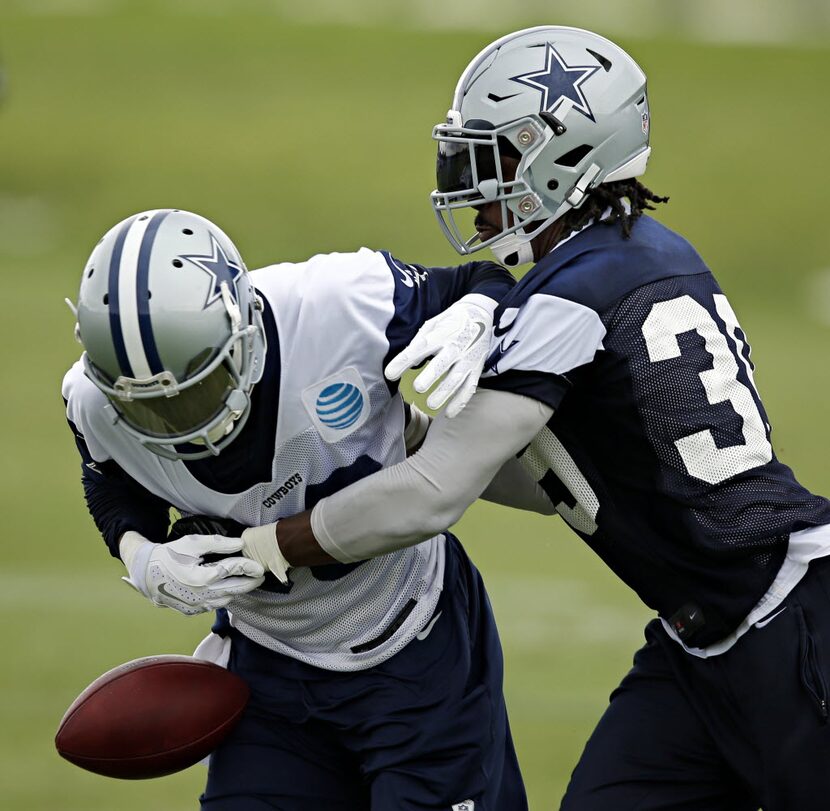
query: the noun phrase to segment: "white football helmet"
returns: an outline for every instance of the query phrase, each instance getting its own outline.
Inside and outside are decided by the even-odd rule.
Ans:
[[[433,136],[438,142],[437,188],[431,195],[433,207],[447,239],[463,255],[488,247],[508,266],[533,260],[530,241],[565,213],[582,205],[591,189],[604,182],[636,177],[644,173],[650,152],[649,141],[650,124],[645,74],[631,57],[614,43],[592,32],[568,27],[542,26],[509,34],[486,47],[465,69],[457,85],[447,121],[434,127]],[[482,242],[477,233],[465,238],[456,219],[456,212],[500,201],[503,230]],[[506,153],[520,160],[514,181],[505,181],[500,159]]]
[[[259,301],[237,248],[217,226],[197,214],[170,209],[141,212],[115,225],[97,245],[86,264],[78,295],[76,336],[85,348],[83,359],[86,375],[109,398],[117,424],[153,452],[171,458],[200,458],[216,454],[241,431],[250,410],[250,392],[263,374],[265,342]]]

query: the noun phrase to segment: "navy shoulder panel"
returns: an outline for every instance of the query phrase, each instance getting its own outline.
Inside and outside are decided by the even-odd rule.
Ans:
[[[618,226],[598,223],[577,234],[541,260],[518,287],[526,288],[525,295],[544,293],[575,301],[601,313],[626,294],[644,285],[664,278],[709,273],[708,268],[693,247],[684,238],[647,216],[642,216],[634,225],[630,239],[624,239]]]

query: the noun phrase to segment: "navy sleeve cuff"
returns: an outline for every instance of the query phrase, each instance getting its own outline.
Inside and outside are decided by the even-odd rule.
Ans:
[[[504,391],[526,396],[537,400],[556,410],[572,384],[563,376],[540,372],[516,370],[510,370],[492,377],[481,378],[478,384],[480,388]]]
[[[499,301],[515,286],[517,280],[504,268],[497,264],[489,262],[471,263],[472,270],[470,288],[468,292],[482,294]]]

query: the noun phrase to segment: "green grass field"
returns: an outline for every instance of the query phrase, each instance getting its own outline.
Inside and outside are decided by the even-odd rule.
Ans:
[[[5,664],[0,671],[0,781],[4,809],[73,811],[193,808],[205,773],[200,767],[156,782],[122,783],[84,773],[57,758],[51,740],[64,708],[93,677],[124,660],[157,652],[190,652],[209,623],[155,610],[120,582],[121,565],[109,558],[82,504],[78,459],[63,417],[59,388],[62,373],[78,354],[64,297],[74,298],[85,257],[106,228],[137,209],[169,206],[195,209],[225,226],[252,266],[364,245],[389,248],[404,259],[436,264],[455,261],[428,209],[434,156],[429,129],[444,116],[457,75],[488,35],[291,26],[272,16],[210,16],[141,14],[129,2],[119,14],[73,17],[16,14],[0,5],[0,51],[7,75],[7,95],[0,109],[0,267],[4,288],[2,327],[4,352],[2,503],[3,526],[0,589]],[[830,306],[827,210],[830,51],[705,46],[665,42],[626,42],[651,76],[654,157],[647,184],[673,199],[660,218],[692,239],[719,277],[754,345],[758,384],[775,424],[775,449],[809,487],[829,492],[827,409]],[[555,808],[581,748],[638,643],[649,612],[556,522],[477,504],[458,529],[488,581],[506,649],[508,700],[533,809]]]

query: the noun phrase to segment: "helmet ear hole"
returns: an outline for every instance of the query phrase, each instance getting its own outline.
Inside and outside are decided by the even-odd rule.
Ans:
[[[555,164],[564,167],[572,168],[577,165],[592,151],[593,147],[586,144],[582,144],[570,150],[555,160]]]
[[[521,160],[522,155],[520,151],[511,143],[509,139],[503,136],[498,136],[497,140],[500,156],[517,160]]]

